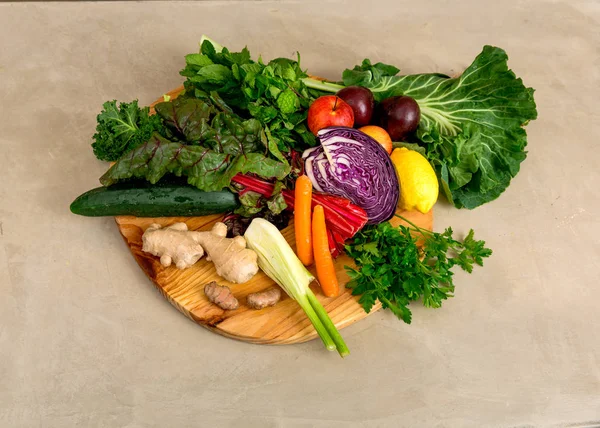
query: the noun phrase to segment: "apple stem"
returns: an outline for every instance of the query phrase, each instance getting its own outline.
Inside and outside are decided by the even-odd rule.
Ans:
[[[339,97],[336,96],[335,99],[334,105],[332,109],[332,111],[335,111],[336,110],[337,102],[339,98]]]

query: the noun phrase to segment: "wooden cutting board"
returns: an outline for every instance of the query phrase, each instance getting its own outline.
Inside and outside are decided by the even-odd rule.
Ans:
[[[140,218],[129,216],[116,216],[116,222],[125,241],[138,264],[162,294],[183,314],[198,324],[214,332],[231,338],[259,344],[287,344],[300,343],[316,338],[317,334],[312,325],[298,304],[284,293],[281,300],[276,306],[259,310],[249,309],[246,304],[246,298],[248,294],[264,290],[276,284],[261,271],[255,277],[245,284],[231,284],[218,276],[211,262],[207,262],[204,258],[188,269],[180,270],[173,266],[166,268],[161,265],[158,258],[141,251],[142,245],[142,234],[150,224],[157,223],[166,226],[180,221],[185,222],[190,230],[210,230],[214,223],[223,219],[223,214],[200,217],[180,217]],[[323,295],[317,285],[313,284],[312,289],[329,314],[337,328],[341,329],[369,315],[362,309],[357,296],[352,296],[349,289],[344,288],[338,297],[328,298]],[[225,311],[207,300],[203,290],[205,285],[213,279],[220,284],[229,286],[240,303],[239,309],[232,311]],[[433,225],[433,215],[431,210],[427,215],[416,212],[401,212],[400,214],[419,226],[431,230]],[[352,266],[352,260],[343,254],[335,262],[340,285],[347,283],[349,279],[343,266]],[[295,247],[294,228],[292,223],[281,232],[294,249]],[[184,88],[180,87],[167,94],[175,98]],[[381,307],[378,302],[370,313],[377,311]],[[391,222],[398,225],[402,222],[395,217]],[[316,275],[314,267],[310,267],[311,272]],[[162,98],[151,105],[151,107],[163,100]]]

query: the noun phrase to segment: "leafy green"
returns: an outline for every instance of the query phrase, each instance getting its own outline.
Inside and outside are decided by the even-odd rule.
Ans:
[[[194,145],[186,145],[166,139],[155,133],[148,142],[124,155],[99,179],[104,186],[109,186],[121,180],[132,178],[144,178],[154,184],[168,173],[178,176],[186,176],[189,184],[194,186],[204,191],[217,191],[229,186],[232,178],[239,173],[253,173],[265,178],[272,178],[283,179],[289,172],[289,166],[275,160],[268,158],[262,153],[253,153],[239,154],[219,153],[206,147]]]
[[[102,111],[97,117],[97,125],[92,146],[95,155],[98,159],[108,161],[115,161],[123,154],[147,141],[154,132],[160,132],[162,128],[160,118],[149,115],[149,107],[139,108],[137,100],[127,103],[121,102],[117,107],[117,100],[104,102]]]
[[[270,142],[259,121],[255,119],[243,120],[224,106],[216,93],[203,100],[184,96],[156,105],[157,119],[162,127],[162,132],[167,138],[155,133],[139,146],[122,155],[117,161],[100,179],[103,185],[108,186],[131,177],[144,178],[154,184],[167,174],[187,177],[188,183],[206,191],[217,191],[229,186],[232,178],[238,173],[253,173],[265,178],[283,179],[290,171],[289,163]],[[138,116],[147,115],[148,111],[141,111]],[[270,153],[275,159],[268,157]],[[214,104],[211,100],[217,100]]]
[[[300,67],[299,62],[284,58],[277,58],[266,64],[260,59],[256,62],[251,59],[249,51],[245,48],[237,54],[219,46],[216,50],[214,42],[204,39],[199,53],[186,56],[186,67],[179,73],[187,78],[185,84],[186,92],[194,93],[197,98],[207,97],[212,93],[216,93],[230,106],[241,114],[253,117],[261,122],[271,133],[272,140],[277,143],[280,151],[287,152],[292,148],[303,149],[316,144],[315,138],[306,126],[306,116],[309,105],[314,99],[313,94],[302,81],[307,75]]]
[[[286,203],[282,191],[286,188],[282,181],[276,181],[274,187],[271,197],[267,198],[266,202],[269,212],[275,215],[279,215],[288,207]]]
[[[416,135],[417,142],[424,147],[428,158],[437,171],[442,191],[457,207],[473,208],[497,198],[508,186],[519,171],[521,162],[526,158],[526,133],[523,126],[538,116],[532,88],[525,87],[521,79],[508,69],[506,52],[498,47],[485,46],[480,54],[461,76],[454,78],[441,74],[422,74],[397,76],[398,68],[381,63],[373,64],[367,59],[353,69],[343,71],[343,82],[345,86],[358,85],[370,88],[378,102],[391,96],[406,95],[415,99],[421,108],[421,119]],[[305,83],[320,90],[337,91],[342,86],[330,83],[314,82],[305,79]]]
[[[261,213],[261,217],[267,218],[267,215],[273,217],[281,215],[288,206],[285,201],[282,191],[286,188],[282,181],[276,181],[273,187],[272,193],[268,197],[261,193],[247,188],[239,190],[239,197],[240,205],[233,213],[247,217],[251,217]],[[237,188],[233,186],[234,190]]]
[[[236,115],[217,110],[213,105],[199,99],[183,97],[170,102],[158,103],[155,108],[158,115],[163,119],[163,123],[176,138],[184,140],[189,144],[206,146],[216,152],[236,155],[263,150],[264,146],[261,140],[262,125],[257,119],[242,120]]]
[[[424,306],[434,308],[441,307],[443,300],[453,296],[454,287],[452,270],[456,265],[471,274],[474,264],[483,266],[483,259],[491,255],[492,251],[485,247],[485,241],[474,240],[474,233],[472,229],[462,242],[454,238],[452,229],[448,228],[442,233],[430,232],[410,223],[412,227],[393,227],[388,221],[375,226],[367,226],[356,234],[352,242],[346,246],[347,254],[354,260],[357,267],[345,267],[351,279],[347,286],[352,289],[352,295],[361,295],[359,302],[368,313],[378,299],[384,308],[390,309],[398,318],[410,324],[412,316],[408,303],[422,298]],[[418,238],[425,239],[422,247],[417,245]]]
[[[239,196],[240,206],[234,210],[234,213],[240,215],[244,217],[250,217],[261,212],[265,206],[261,202],[262,199],[264,199],[260,193],[252,191],[247,191],[245,192],[240,192]]]
[[[261,217],[266,218],[267,214],[270,216],[279,216],[288,207],[284,199],[282,192],[284,185],[282,181],[276,181],[274,187],[273,193],[270,197],[266,197],[262,194],[251,190],[244,190],[239,192],[239,196],[240,206],[233,213],[246,217],[251,217],[261,213]]]
[[[155,106],[155,110],[157,114],[163,121],[164,126],[168,129],[167,135],[171,138],[197,144],[208,136],[208,133],[213,131],[210,125],[210,118],[217,113],[212,105],[213,104],[191,98],[183,97],[178,97],[173,100],[162,102]]]

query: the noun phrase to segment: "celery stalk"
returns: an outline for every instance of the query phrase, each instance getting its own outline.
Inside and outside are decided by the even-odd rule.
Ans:
[[[256,218],[251,223],[244,236],[248,247],[257,253],[259,267],[283,289],[292,299],[296,300],[308,317],[327,349],[332,350],[337,349],[342,357],[348,355],[349,351],[341,336],[324,308],[310,289],[309,285],[315,278],[303,265],[278,229],[272,223],[260,218]]]
[[[348,356],[350,352],[342,337],[324,308],[310,289],[310,287],[307,292],[308,301],[327,330],[339,353],[343,357]]]
[[[318,313],[312,305],[309,298],[301,295],[298,299],[295,299],[300,305],[304,311],[315,328],[319,336],[323,342],[327,350],[331,351],[336,350],[337,347],[335,342],[330,334],[329,330],[323,322],[321,318]]]
[[[328,92],[332,92],[334,93],[340,90],[345,88],[345,86],[308,77],[302,79],[303,83],[308,87],[314,89]]]

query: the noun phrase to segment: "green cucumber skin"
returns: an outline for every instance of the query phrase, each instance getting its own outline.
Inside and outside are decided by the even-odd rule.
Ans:
[[[239,204],[235,194],[227,190],[215,192],[204,192],[190,186],[168,186],[123,188],[122,186],[101,187],[93,189],[79,196],[70,206],[71,212],[75,214],[92,217],[107,216],[130,215],[140,217],[200,216],[224,213],[234,210]]]

